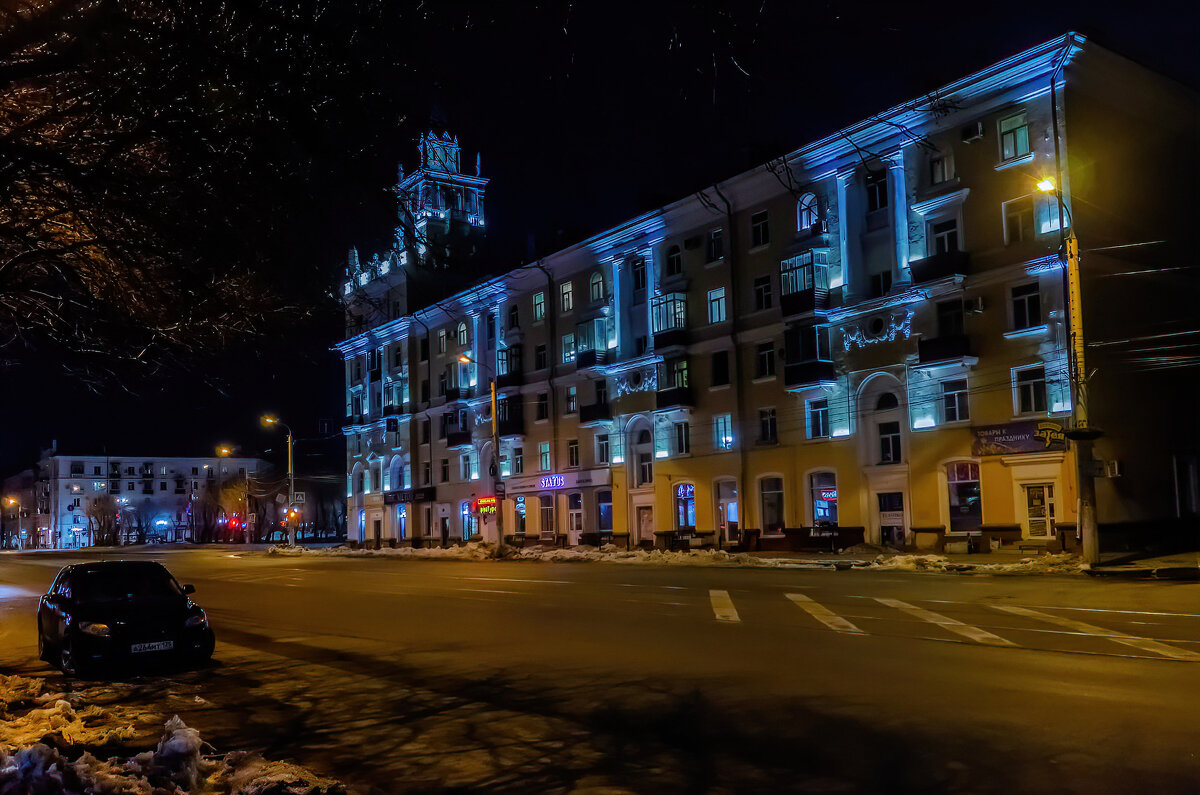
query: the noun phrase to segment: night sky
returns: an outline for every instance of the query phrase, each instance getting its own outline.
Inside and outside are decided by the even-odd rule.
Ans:
[[[0,475],[31,464],[39,447],[56,437],[62,449],[152,456],[209,454],[218,441],[239,444],[246,455],[262,452],[279,442],[256,423],[264,409],[279,412],[302,438],[318,437],[321,419],[339,420],[343,412],[340,360],[327,349],[341,337],[340,314],[320,292],[337,284],[348,245],[366,255],[386,245],[392,225],[391,185],[397,162],[413,167],[417,137],[432,124],[457,134],[468,164],[480,150],[488,189],[488,262],[501,271],[579,240],[641,212],[655,208],[1070,29],[1194,88],[1200,85],[1200,14],[1195,3],[807,3],[750,0],[726,3],[392,3],[387,24],[346,31],[344,56],[364,53],[363,95],[342,91],[337,109],[344,121],[333,139],[296,137],[315,177],[309,191],[287,197],[289,240],[274,251],[272,278],[287,278],[287,262],[303,273],[316,311],[310,320],[221,354],[191,372],[162,374],[93,392],[55,374],[54,362],[8,369],[0,393]],[[319,464],[301,454],[298,467]],[[287,72],[270,76],[287,84]]]

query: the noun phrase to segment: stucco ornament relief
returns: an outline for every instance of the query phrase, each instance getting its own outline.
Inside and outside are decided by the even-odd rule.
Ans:
[[[907,339],[911,337],[911,328],[914,311],[910,309],[900,309],[886,314],[876,315],[848,324],[843,328],[843,343],[845,351],[849,352],[855,347],[863,348],[873,344],[893,341],[900,337]]]

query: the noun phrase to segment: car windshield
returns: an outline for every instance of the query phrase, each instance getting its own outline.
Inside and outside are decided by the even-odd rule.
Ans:
[[[76,599],[85,602],[102,602],[126,600],[137,601],[169,599],[182,596],[182,591],[176,581],[164,568],[139,566],[134,568],[98,569],[79,572],[74,576],[73,589]]]

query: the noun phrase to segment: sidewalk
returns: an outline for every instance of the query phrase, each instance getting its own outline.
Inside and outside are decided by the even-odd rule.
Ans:
[[[1118,577],[1130,579],[1146,579],[1200,581],[1200,552],[1187,552],[1153,556],[1142,553],[1103,553],[1101,562],[1086,571],[1090,576],[1111,577]]]

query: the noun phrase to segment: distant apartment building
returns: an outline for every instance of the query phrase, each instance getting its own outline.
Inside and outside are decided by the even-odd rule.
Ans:
[[[190,458],[59,454],[53,447],[42,455],[36,467],[5,481],[3,517],[15,527],[4,534],[11,547],[60,549],[89,546],[97,541],[98,524],[110,514],[121,541],[140,539],[161,542],[200,540],[232,519],[236,521],[244,514],[221,491],[247,485],[268,468],[267,462],[252,458],[216,457]],[[21,505],[21,521],[10,520],[10,504]],[[109,505],[102,514],[97,505],[102,501]]]
[[[988,543],[1072,543],[1078,509],[1073,445],[1067,437],[1077,392],[1064,307],[1064,235],[1074,230],[1082,250],[1087,400],[1093,424],[1106,432],[1095,445],[1099,522],[1110,531],[1195,520],[1200,509],[1195,367],[1170,367],[1169,334],[1195,329],[1196,265],[1189,215],[1196,168],[1196,96],[1072,33],[1005,60],[533,263],[478,282],[457,269],[449,246],[468,252],[484,226],[484,177],[462,173],[458,141],[431,133],[422,140],[420,167],[401,179],[396,245],[367,261],[352,253],[344,286],[349,337],[338,346],[345,357],[348,532],[352,541],[435,544],[497,536],[497,512],[514,542],[661,544],[686,537],[724,545],[753,529],[763,543],[866,542],[909,548],[954,548],[982,535]],[[495,382],[499,446],[493,445],[490,385]],[[464,285],[427,301],[439,279]],[[1037,189],[1048,178],[1058,193]]]

